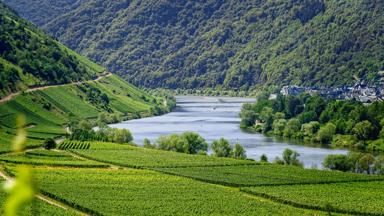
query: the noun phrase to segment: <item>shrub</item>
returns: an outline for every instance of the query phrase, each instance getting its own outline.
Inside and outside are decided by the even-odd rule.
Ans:
[[[56,144],[55,140],[51,139],[53,138],[50,138],[46,139],[43,143],[43,148],[48,150],[56,148]]]
[[[226,139],[222,138],[221,139],[213,141],[212,146],[213,147],[211,147],[213,151],[215,156],[220,157],[230,157],[232,152],[232,149],[229,143]]]

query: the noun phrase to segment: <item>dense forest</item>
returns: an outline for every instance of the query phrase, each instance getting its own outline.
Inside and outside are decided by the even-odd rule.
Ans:
[[[29,86],[33,86],[51,84],[57,84],[94,78],[98,72],[103,72],[103,68],[76,54],[50,37],[45,35],[44,33],[28,22],[21,19],[5,5],[0,2],[0,94],[0,98],[11,92],[24,89]]]
[[[58,9],[52,5],[68,4],[53,0],[48,13],[46,13],[46,1],[27,0],[5,1],[31,20],[35,20],[43,14],[47,14],[46,19],[36,22],[65,44],[96,61],[103,64],[134,84],[151,88],[156,87],[193,89],[210,87],[218,89],[237,89],[246,90],[253,87],[292,84],[311,86],[337,86],[354,83],[354,76],[374,82],[378,71],[383,70],[384,56],[383,50],[384,30],[384,2],[377,0],[318,0],[308,1],[286,0],[273,1],[263,0],[230,1],[214,0],[205,1],[177,0],[156,1],[152,0],[136,1],[120,0],[116,1],[94,0],[83,0],[79,6],[67,11]]]
[[[286,96],[278,95],[276,99],[270,100],[266,97],[260,97],[255,104],[244,104],[241,114],[241,127],[251,129],[260,132],[291,138],[301,139],[307,142],[316,142],[341,147],[347,147],[364,151],[379,152],[384,152],[384,102],[376,102],[369,105],[365,105],[360,102],[354,101],[341,101],[330,99],[326,99],[319,96],[311,96],[307,94],[303,94],[298,96]]]

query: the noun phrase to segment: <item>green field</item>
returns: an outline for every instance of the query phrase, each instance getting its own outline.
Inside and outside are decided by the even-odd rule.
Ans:
[[[126,170],[86,169],[53,169],[39,168],[34,170],[40,184],[40,188],[47,194],[55,198],[79,207],[85,211],[107,215],[235,215],[281,215],[282,211],[286,215],[312,215],[321,213],[286,206],[262,199],[244,194],[235,189],[213,185],[179,177],[166,175],[151,171],[130,169]]]
[[[43,150],[35,150],[33,151],[29,151],[24,153],[4,155],[0,155],[0,161],[12,164],[28,164],[38,166],[38,165],[47,166],[55,166],[78,167],[109,167],[109,166],[98,162],[82,159],[77,158],[65,152],[58,152]]]
[[[213,183],[237,187],[251,186],[268,185],[280,185],[303,184],[310,184],[314,183],[319,184],[334,182],[368,181],[377,180],[384,180],[384,176],[374,176],[358,174],[328,171],[302,169],[302,168],[292,166],[270,165],[247,165],[243,166],[208,167],[165,168],[157,168],[156,170],[172,174],[196,179]]]
[[[384,181],[378,181],[376,182],[365,182],[341,183],[322,185],[317,184],[311,185],[274,186],[270,187],[264,187],[242,188],[243,191],[282,202],[305,208],[318,209],[324,210],[329,209],[333,211],[355,214],[356,215],[384,215]]]
[[[73,152],[85,157],[96,160],[126,167],[146,168],[161,167],[178,167],[201,166],[223,166],[247,164],[255,164],[255,161],[243,160],[239,160],[228,158],[220,158],[212,156],[194,155],[180,153],[167,151],[148,149],[126,145],[102,143],[92,143],[90,149],[84,150],[70,150]]]
[[[55,215],[56,216],[71,216],[78,215],[77,213],[71,210],[65,210],[54,206],[40,200],[36,199],[31,202],[30,204],[26,205],[20,210],[19,209],[18,215],[23,216],[38,215],[51,216]],[[7,194],[1,190],[0,191],[0,203],[1,207],[0,214],[3,215],[4,211],[3,207],[6,199],[7,199]],[[0,179],[0,184],[4,183],[4,179]]]

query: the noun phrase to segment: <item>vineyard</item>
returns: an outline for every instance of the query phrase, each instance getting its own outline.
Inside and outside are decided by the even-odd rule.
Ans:
[[[174,176],[166,175],[151,171],[130,169],[126,170],[84,169],[56,169],[36,168],[35,173],[40,183],[40,187],[44,194],[72,205],[76,205],[85,212],[93,214],[114,215],[188,215],[192,214],[199,215],[230,215],[236,212],[236,215],[279,215],[282,211],[287,215],[313,215],[314,211],[301,209],[287,206],[259,198],[247,196],[237,190],[220,186],[212,185],[192,180]],[[325,215],[325,213],[317,212],[316,215]]]
[[[73,141],[67,140],[66,140],[57,148],[61,150],[76,149],[89,149],[91,145],[90,142]]]
[[[348,213],[356,215],[384,215],[384,181],[378,181],[376,182],[367,182],[361,183],[357,182],[349,183],[342,183],[322,185],[317,184],[309,185],[276,186],[270,187],[263,187],[243,188],[242,191],[264,197],[281,202],[304,208],[323,210],[328,210],[343,213]]]
[[[269,165],[247,165],[243,166],[228,166],[206,167],[169,168],[157,168],[159,171],[175,175],[178,175],[195,179],[208,182],[213,183],[236,187],[257,186],[266,185],[264,186],[279,185],[306,184],[320,184],[336,182],[370,181],[379,180],[384,180],[384,176],[374,176],[358,174],[337,172],[317,170],[309,170],[291,166]]]
[[[233,165],[256,164],[256,162],[247,160],[239,160],[228,158],[222,158],[210,156],[194,155],[165,151],[141,148],[127,145],[107,144],[108,145],[102,144],[99,148],[96,144],[92,144],[90,149],[86,150],[72,150],[72,152],[84,157],[95,160],[126,167],[148,168],[159,167],[178,167],[201,166],[229,166]]]
[[[22,212],[21,216],[36,215],[44,215],[48,216],[52,215],[59,216],[64,216],[77,215],[74,211],[70,210],[66,210],[59,208],[53,206],[47,203],[37,199],[34,199],[31,204],[24,206],[22,210],[19,211]],[[0,205],[3,206],[5,202],[7,196],[6,193],[1,190],[0,191]],[[2,180],[0,180],[0,184],[2,184],[5,182]],[[2,216],[3,214],[2,209],[0,212]]]
[[[6,162],[12,164],[28,164],[38,166],[55,166],[78,167],[93,167],[106,168],[110,166],[94,161],[87,160],[74,157],[67,153],[63,152],[58,152],[42,150],[35,150],[33,151],[16,154],[0,156],[0,161]]]

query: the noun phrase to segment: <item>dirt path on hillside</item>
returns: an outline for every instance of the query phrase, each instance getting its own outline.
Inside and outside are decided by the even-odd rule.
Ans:
[[[75,212],[80,215],[85,216],[86,216],[90,215],[69,206],[59,201],[46,196],[41,194],[35,194],[36,198],[42,201],[59,208],[66,210],[71,210]],[[0,171],[0,177],[4,178],[7,182],[14,181],[14,179],[13,178],[7,175],[2,171]]]
[[[75,85],[87,83],[94,82],[101,80],[103,78],[111,76],[112,74],[108,72],[102,74],[96,78],[92,80],[83,81],[70,83],[57,85],[51,85],[36,87],[30,88],[25,91],[26,93],[30,92],[47,89],[50,88],[63,86],[70,85]],[[19,91],[19,92],[12,93],[1,99],[0,100],[0,104],[4,103],[11,100],[15,97],[21,94],[22,92]]]

